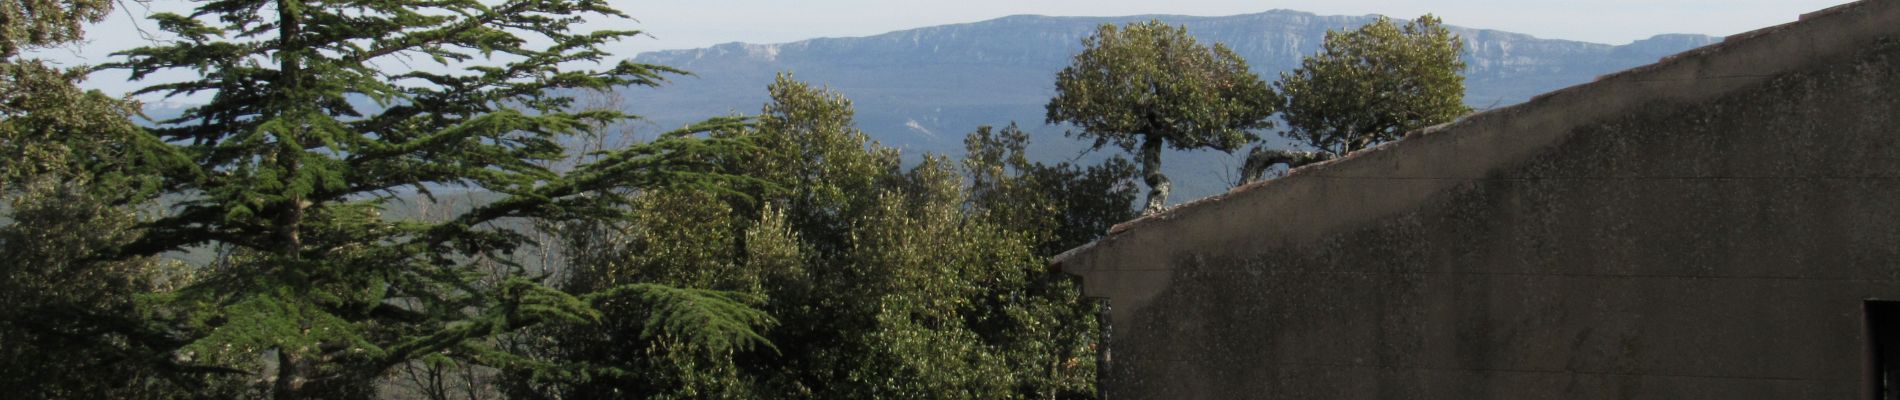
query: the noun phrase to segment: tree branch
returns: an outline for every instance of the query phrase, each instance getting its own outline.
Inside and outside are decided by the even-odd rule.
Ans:
[[[1250,151],[1245,163],[1242,168],[1240,181],[1236,182],[1235,187],[1261,180],[1266,170],[1276,165],[1285,164],[1289,170],[1311,164],[1330,160],[1336,157],[1332,153],[1304,151],[1295,151],[1279,149],[1267,149],[1257,146]]]

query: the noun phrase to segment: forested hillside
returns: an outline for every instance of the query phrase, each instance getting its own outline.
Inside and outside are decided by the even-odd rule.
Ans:
[[[122,2],[0,0],[0,305],[0,388],[11,398],[532,399],[614,398],[1099,399],[1095,376],[1104,354],[1103,305],[1081,296],[1076,280],[1048,268],[1050,257],[1102,237],[1113,225],[1165,209],[1174,175],[1183,200],[1227,187],[1237,176],[1337,158],[1470,113],[1469,103],[1513,101],[1535,90],[1709,40],[1684,36],[1614,47],[1451,28],[1429,15],[1406,21],[1278,12],[1226,18],[1015,18],[859,38],[662,53],[627,61],[605,47],[642,36],[637,30],[582,30],[591,21],[632,19],[599,0],[212,0],[188,14],[149,14],[168,39],[116,54],[100,66],[60,66],[34,57],[36,51],[84,44],[87,26],[108,17]],[[97,70],[120,70],[145,89],[120,98],[81,85]],[[208,98],[164,113],[143,113],[137,98]],[[1071,138],[1041,124],[1044,117],[1070,122]]]
[[[1063,127],[1044,125],[1044,105],[1054,93],[1054,77],[1098,24],[1152,20],[1181,25],[1203,42],[1226,44],[1247,61],[1256,73],[1269,80],[1297,66],[1302,58],[1318,52],[1326,31],[1357,27],[1375,21],[1374,16],[1324,16],[1289,10],[1277,10],[1254,14],[1214,17],[1160,15],[1097,17],[1014,16],[973,23],[918,28],[865,37],[815,39],[779,44],[730,43],[701,49],[650,52],[639,55],[636,61],[679,67],[695,73],[656,90],[628,91],[628,106],[650,118],[649,130],[671,129],[714,110],[746,112],[765,97],[756,90],[780,72],[794,72],[802,80],[834,89],[858,102],[858,120],[873,139],[916,155],[923,151],[956,154],[963,135],[980,125],[1002,126],[1014,121],[1037,140],[1031,156],[1044,162],[1076,158],[1083,144],[1062,139]],[[1590,81],[1596,76],[1654,62],[1662,57],[1720,40],[1710,36],[1670,34],[1621,45],[1538,38],[1512,32],[1452,26],[1451,30],[1465,41],[1467,103],[1479,109],[1513,104],[1547,91]],[[1168,174],[1177,177],[1181,201],[1221,192],[1237,178],[1232,173],[1243,161],[1219,152],[1169,153]]]

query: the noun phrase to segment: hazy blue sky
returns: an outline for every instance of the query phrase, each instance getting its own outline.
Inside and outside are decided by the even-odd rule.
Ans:
[[[1527,33],[1540,37],[1620,44],[1662,33],[1696,33],[1723,36],[1796,20],[1799,14],[1849,2],[1842,0],[1330,0],[1171,0],[972,0],[938,1],[843,0],[803,1],[761,0],[716,1],[692,0],[615,1],[641,22],[656,38],[632,45],[639,49],[688,48],[733,41],[780,42],[813,37],[868,35],[914,27],[976,21],[1016,14],[1105,16],[1143,14],[1228,15],[1279,9],[1291,9],[1327,15],[1379,14],[1408,19],[1427,12],[1436,14],[1452,25]]]
[[[1407,19],[1430,11],[1453,25],[1526,33],[1540,37],[1620,44],[1662,33],[1689,33],[1728,35],[1795,20],[1799,14],[1849,2],[1844,0],[1395,0],[1170,0],[949,0],[913,1],[873,0],[610,0],[639,21],[601,21],[617,25],[630,24],[654,36],[615,45],[613,51],[629,56],[647,50],[703,47],[726,42],[778,43],[816,37],[862,36],[915,27],[977,21],[1017,14],[1092,16],[1147,14],[1230,15],[1286,8],[1328,15],[1382,14]],[[153,24],[141,18],[149,10],[185,11],[197,3],[184,0],[151,0],[120,11],[105,22],[91,28],[89,44],[75,48],[49,50],[43,54],[63,61],[94,64],[109,61],[108,53],[145,43],[134,24],[151,32]],[[122,76],[100,75],[87,85],[121,93],[126,86]]]

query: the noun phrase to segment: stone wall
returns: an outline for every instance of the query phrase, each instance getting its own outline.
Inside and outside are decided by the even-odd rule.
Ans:
[[[1900,299],[1900,0],[1878,0],[1841,6],[1572,88],[1411,135],[1405,140],[1123,225],[1108,238],[1059,256],[1055,267],[1080,277],[1089,296],[1107,297],[1112,307],[1104,391],[1110,399],[1249,398],[1515,399],[1520,398],[1851,398],[1868,396],[1868,337],[1863,307],[1869,299]]]

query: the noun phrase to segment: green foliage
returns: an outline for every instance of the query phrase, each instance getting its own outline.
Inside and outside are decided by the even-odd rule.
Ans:
[[[1084,168],[1066,162],[1053,165],[1027,162],[1028,135],[1013,124],[997,131],[985,126],[966,136],[967,157],[963,165],[971,181],[969,205],[989,222],[1013,232],[1025,234],[1037,257],[1050,257],[1104,236],[1113,225],[1136,217],[1132,204],[1138,191],[1131,180],[1135,174],[1134,166],[1118,156],[1101,164]],[[1025,391],[1022,397],[1053,398],[1092,397],[1096,364],[1100,306],[1082,298],[1076,280],[1054,272],[1031,272],[1020,289],[1019,303],[1007,310],[1015,324],[1008,332],[1013,342],[1023,346],[1014,353],[1020,358],[1014,369]]]
[[[1014,231],[1029,233],[1039,256],[1049,257],[1101,237],[1115,224],[1137,217],[1131,205],[1138,192],[1132,181],[1136,174],[1136,168],[1123,157],[1113,157],[1099,165],[1083,167],[1067,162],[1051,165],[1028,161],[1026,152],[1030,137],[1013,123],[999,131],[984,125],[965,137],[966,159],[962,162],[970,181],[970,199],[973,206],[987,213],[990,220]]]
[[[0,30],[8,33],[0,39],[0,161],[0,191],[22,191],[17,185],[34,180],[70,177],[85,181],[111,195],[101,200],[131,202],[149,198],[156,186],[154,172],[175,167],[184,162],[129,120],[136,112],[136,104],[78,88],[87,68],[59,69],[39,60],[23,58],[5,49],[44,46],[78,39],[80,24],[97,21],[109,8],[109,3],[84,1],[51,3],[0,1]]]
[[[41,1],[0,1],[0,212],[0,305],[0,375],[0,385],[14,398],[209,398],[231,395],[229,382],[207,373],[226,371],[174,358],[170,350],[184,342],[173,328],[153,321],[147,297],[192,281],[191,271],[176,263],[151,256],[104,260],[98,257],[140,237],[138,205],[152,199],[157,179],[151,173],[172,167],[179,160],[129,121],[135,105],[77,87],[85,68],[61,69],[21,55],[20,51],[78,41],[83,25],[100,20],[111,10],[110,1]]]
[[[0,338],[0,383],[27,397],[184,398],[371,398],[398,367],[449,368],[503,375],[508,395],[564,398],[1068,398],[1093,396],[1096,307],[1080,299],[1073,282],[1046,270],[1046,255],[1094,237],[1130,212],[1132,166],[1119,159],[1096,167],[1030,164],[1021,157],[1028,138],[1014,128],[970,142],[984,157],[961,166],[931,155],[911,169],[855,128],[851,104],[840,95],[781,76],[761,117],[713,119],[642,143],[576,158],[568,140],[632,116],[576,106],[575,94],[660,83],[675,70],[626,62],[588,69],[607,55],[601,47],[633,31],[571,32],[584,18],[625,16],[597,0],[395,1],[213,0],[190,13],[152,16],[179,40],[127,51],[115,65],[142,80],[171,69],[195,72],[189,80],[151,85],[139,93],[172,96],[209,94],[210,102],[147,129],[129,123],[134,105],[75,88],[83,73],[13,59],[15,50],[78,37],[80,24],[61,17],[98,18],[109,3],[0,2],[7,37],[0,86],[0,186],[7,212],[0,239]],[[432,218],[393,218],[391,203],[448,191],[484,192],[493,199]],[[558,247],[570,267],[552,276],[530,275],[525,254],[538,246]],[[208,246],[219,253],[210,265],[187,267],[157,255]],[[1227,146],[1197,139],[1168,139],[1177,146]],[[440,65],[392,70],[391,66],[425,59]]]
[[[626,16],[596,0],[408,1],[329,2],[294,0],[220,0],[203,3],[191,16],[162,13],[152,17],[180,40],[126,51],[115,65],[141,80],[165,70],[194,70],[194,79],[156,84],[138,92],[171,96],[208,92],[212,100],[150,130],[159,140],[143,143],[189,158],[191,166],[166,170],[158,190],[179,201],[166,215],[139,227],[144,234],[100,258],[133,259],[202,244],[220,245],[228,254],[197,283],[166,298],[195,334],[178,355],[239,368],[275,371],[255,379],[275,398],[361,398],[375,395],[375,381],[393,366],[445,356],[476,365],[520,366],[522,360],[495,346],[497,336],[538,325],[586,325],[601,321],[600,303],[627,301],[659,311],[646,323],[650,335],[669,335],[716,349],[760,345],[757,329],[771,321],[731,294],[643,285],[604,285],[594,294],[555,290],[528,276],[514,256],[532,242],[523,222],[589,220],[622,215],[597,194],[637,188],[677,187],[722,190],[743,180],[711,171],[712,161],[750,146],[739,140],[695,138],[691,131],[601,154],[564,172],[549,168],[572,156],[562,141],[630,115],[575,106],[575,93],[660,83],[672,69],[621,61],[596,69],[579,67],[606,59],[605,45],[638,31],[574,32],[585,18]],[[499,199],[438,220],[390,220],[379,212],[388,200],[411,192],[431,198],[434,191],[456,187],[499,194]],[[390,69],[417,59],[438,64],[414,69]],[[693,129],[721,129],[737,122],[720,119]],[[535,365],[552,372],[568,366]]]
[[[1071,123],[1082,130],[1070,134],[1093,142],[1094,149],[1113,144],[1136,155],[1151,190],[1145,211],[1152,212],[1165,205],[1169,184],[1160,171],[1160,152],[1164,146],[1182,150],[1208,148],[1230,152],[1256,137],[1247,130],[1269,127],[1268,117],[1274,110],[1271,89],[1249,70],[1244,60],[1220,43],[1207,48],[1188,35],[1184,27],[1172,27],[1156,21],[1131,23],[1120,29],[1106,23],[1083,42],[1084,50],[1057,76],[1056,95],[1047,105],[1047,123]]]
[[[1083,40],[1084,49],[1057,76],[1057,95],[1047,106],[1049,123],[1071,123],[1082,129],[1073,135],[1093,142],[1096,148],[1111,144],[1132,152],[1142,142],[1156,139],[1180,150],[1208,148],[1232,152],[1252,137],[1244,130],[1266,126],[1266,116],[1273,111],[1267,86],[1249,71],[1246,62],[1221,43],[1203,47],[1182,27],[1169,26],[1156,21],[1131,23],[1121,29],[1109,24],[1101,25],[1095,34]]]
[[[1281,115],[1289,129],[1281,134],[1322,152],[1337,156],[1399,138],[1405,132],[1451,120],[1470,111],[1463,103],[1463,62],[1460,58],[1463,41],[1448,31],[1437,17],[1426,15],[1400,26],[1384,18],[1353,31],[1328,31],[1321,53],[1304,59],[1298,69],[1283,73],[1275,84]]]
[[[1034,254],[1037,237],[991,221],[987,214],[969,207],[973,199],[956,167],[941,158],[927,156],[921,164],[901,173],[895,168],[895,152],[867,142],[851,125],[848,101],[835,94],[781,77],[772,90],[773,100],[754,135],[763,143],[800,143],[792,146],[763,146],[759,164],[740,167],[751,171],[772,171],[797,180],[781,183],[786,189],[760,196],[771,204],[785,204],[791,236],[805,245],[774,244],[768,248],[804,261],[803,273],[771,291],[771,310],[784,322],[771,337],[781,350],[777,356],[758,356],[748,363],[765,384],[760,397],[883,398],[1002,398],[1041,397],[1052,393],[1087,394],[1092,389],[1093,357],[1074,363],[1048,361],[1074,359],[1040,330],[1058,328],[1044,322],[1056,317],[1035,306],[1048,302],[1074,306],[1073,292],[1037,291],[1036,283],[1049,276],[1043,259]],[[814,154],[850,167],[815,163],[775,169],[772,161],[790,158],[769,153],[794,151]],[[1090,325],[1067,333],[1091,337],[1095,332]],[[844,197],[812,196],[816,193],[845,193]],[[1078,378],[1067,380],[1043,379],[1052,375]],[[843,226],[843,235],[825,231]]]
[[[161,292],[191,281],[190,271],[179,263],[151,257],[106,261],[93,260],[94,255],[137,238],[135,213],[127,207],[111,205],[113,198],[101,196],[85,175],[68,172],[18,181],[5,196],[8,222],[0,225],[0,304],[8,305],[0,310],[0,387],[9,388],[9,395],[21,398],[147,398],[218,397],[229,387],[204,373],[219,371],[173,357],[171,350],[183,342],[170,328],[149,321],[142,294]]]
[[[768,89],[772,101],[761,110],[756,128],[742,133],[762,149],[737,163],[734,168],[739,173],[779,184],[779,188],[760,194],[759,198],[773,201],[781,207],[795,233],[817,246],[821,256],[839,252],[849,240],[849,215],[861,213],[875,201],[874,192],[899,170],[899,156],[896,150],[875,145],[853,122],[854,111],[849,100],[831,91],[812,87],[787,75],[781,75]]]
[[[0,155],[7,159],[6,168],[0,170],[0,190],[10,189],[6,186],[28,180],[34,177],[76,173],[92,175],[133,190],[145,189],[150,178],[144,172],[159,165],[163,159],[147,152],[154,150],[146,135],[129,121],[134,111],[131,104],[110,98],[100,93],[80,90],[77,85],[83,75],[83,70],[58,70],[36,60],[5,60],[0,65],[0,109]],[[142,182],[124,181],[136,178]]]
[[[769,89],[772,99],[754,125],[718,134],[761,144],[743,156],[728,159],[722,168],[772,183],[748,189],[745,196],[694,191],[658,190],[627,194],[628,218],[605,224],[565,226],[561,236],[574,272],[565,287],[571,290],[635,281],[730,291],[759,299],[778,324],[763,335],[773,345],[720,353],[678,344],[667,335],[643,335],[649,327],[616,322],[555,336],[564,339],[546,346],[547,358],[575,358],[616,373],[550,385],[512,384],[539,398],[1013,398],[1086,397],[1093,394],[1094,306],[1079,299],[1072,282],[1048,272],[1036,246],[1053,240],[1055,217],[1022,224],[1002,224],[1003,214],[1026,215],[1034,210],[1002,207],[1013,199],[1029,200],[1031,177],[1012,172],[989,175],[1009,182],[988,184],[992,200],[975,200],[959,169],[940,157],[928,157],[916,168],[899,169],[897,152],[873,144],[853,125],[851,103],[838,94],[781,76]],[[652,315],[652,308],[607,304],[602,311],[630,322]],[[1133,189],[1118,191],[1121,212],[1128,212]],[[1082,174],[1074,167],[1033,166],[1063,173]],[[1120,185],[1127,188],[1125,162]],[[1062,206],[1043,198],[1039,204]]]
[[[101,21],[112,9],[113,2],[108,0],[0,0],[0,59],[9,59],[19,54],[22,50],[78,41],[82,37],[84,24]]]
[[[642,339],[661,335],[682,338],[686,343],[713,353],[722,353],[748,350],[759,346],[772,347],[754,328],[773,325],[773,318],[747,305],[761,301],[760,297],[713,290],[682,288],[653,284],[634,284],[617,287],[613,290],[589,295],[596,300],[616,297],[630,297],[647,304],[650,315],[645,321],[641,334]]]
[[[754,398],[734,362],[734,354],[752,352],[773,353],[777,351],[756,327],[774,326],[776,320],[750,307],[765,304],[765,287],[784,283],[799,265],[796,255],[777,258],[776,254],[798,251],[786,236],[783,213],[767,212],[763,220],[749,227],[717,193],[693,190],[653,190],[620,197],[628,212],[625,218],[565,222],[552,227],[569,269],[560,286],[569,292],[588,293],[602,314],[601,324],[560,326],[524,335],[548,340],[526,346],[541,359],[580,365],[583,373],[564,376],[536,376],[530,370],[509,370],[503,385],[520,398]],[[694,326],[725,325],[742,334],[723,337],[696,337]],[[741,254],[740,243],[747,243],[752,255]],[[668,307],[663,304],[691,305],[695,307]],[[773,262],[752,262],[763,257]],[[610,286],[624,289],[601,291]]]

